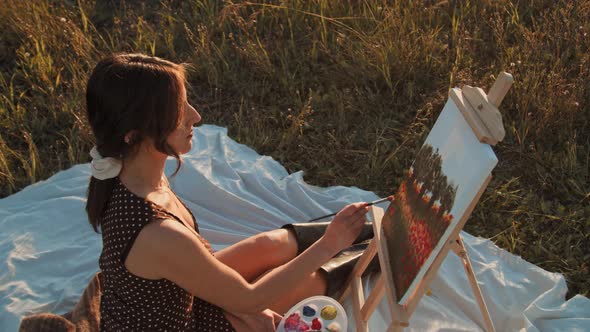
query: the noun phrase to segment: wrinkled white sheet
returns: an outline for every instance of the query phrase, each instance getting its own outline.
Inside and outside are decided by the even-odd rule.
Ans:
[[[92,276],[98,269],[98,259],[101,248],[100,236],[92,231],[84,211],[86,191],[89,178],[89,164],[81,164],[60,172],[49,179],[30,186],[19,192],[0,201],[0,331],[16,331],[23,315],[39,312],[63,313],[71,309]],[[174,189],[196,216],[203,234],[217,250],[254,234],[279,227],[285,223],[303,221],[338,210],[349,202],[370,201],[378,198],[375,194],[352,187],[319,188],[304,183],[301,172],[290,174],[277,162],[235,142],[226,135],[226,128],[205,125],[196,129],[193,150],[184,157],[185,164],[180,172],[171,182]],[[566,284],[562,275],[548,272],[497,247],[492,242],[463,233],[466,246],[497,331],[590,331],[590,300],[579,295],[565,302]],[[431,285],[432,295],[424,297],[412,317],[408,331],[482,331],[483,321],[459,259],[450,253]],[[369,327],[373,331],[384,331],[390,320],[384,297],[371,319]],[[176,162],[169,159],[166,172],[172,174]],[[350,298],[343,304],[351,318],[352,304]],[[366,295],[372,286],[373,280],[364,281]],[[349,331],[355,330],[351,319]]]

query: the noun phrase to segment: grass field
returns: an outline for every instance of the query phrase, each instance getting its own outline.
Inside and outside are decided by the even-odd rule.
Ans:
[[[564,273],[570,289],[568,297],[578,293],[589,296],[590,226],[590,0],[563,1],[369,1],[301,1],[228,2],[203,0],[151,2],[138,6],[139,1],[0,1],[0,198],[75,164],[88,162],[92,139],[85,119],[84,94],[88,74],[100,58],[112,52],[140,52],[192,64],[190,100],[200,109],[204,122],[227,127],[232,138],[280,161],[290,171],[305,170],[305,179],[310,184],[356,186],[386,196],[394,192],[445,102],[449,88],[466,84],[488,89],[502,69],[513,74],[515,82],[501,106],[507,136],[495,149],[499,161],[492,181],[467,224],[467,232],[491,239],[499,246],[550,271]]]

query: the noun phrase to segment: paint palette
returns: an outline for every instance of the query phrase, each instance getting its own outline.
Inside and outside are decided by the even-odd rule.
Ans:
[[[303,300],[291,308],[283,317],[277,328],[277,332],[298,332],[302,331],[309,332],[315,331],[328,332],[343,332],[347,331],[347,316],[345,311],[341,305],[335,300],[329,297],[323,296],[314,296]]]

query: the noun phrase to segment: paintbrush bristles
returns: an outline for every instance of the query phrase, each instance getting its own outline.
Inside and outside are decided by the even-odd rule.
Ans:
[[[382,202],[389,201],[387,200],[391,201],[393,199],[393,195],[392,195],[390,196],[389,196],[385,198],[374,201],[367,204],[367,206],[372,206],[370,205],[378,204]]]

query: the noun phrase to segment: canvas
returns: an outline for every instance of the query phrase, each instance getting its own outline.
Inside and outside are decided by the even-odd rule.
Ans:
[[[463,227],[459,223],[473,200],[497,163],[497,159],[490,146],[479,141],[455,104],[449,99],[412,165],[408,170],[395,196],[395,200],[389,205],[382,220],[382,224],[389,260],[388,268],[392,278],[398,303],[404,304],[411,300],[413,293],[436,257],[450,237],[451,233],[458,227]]]

